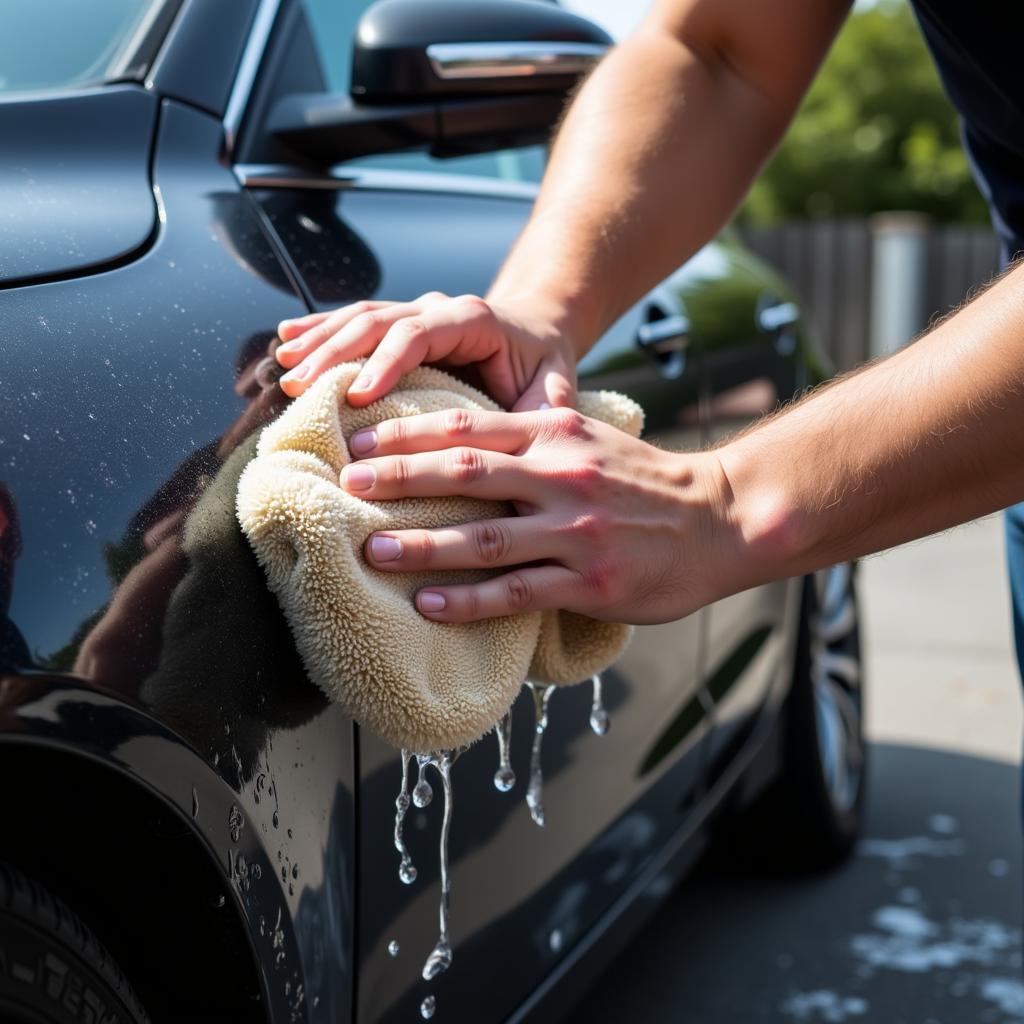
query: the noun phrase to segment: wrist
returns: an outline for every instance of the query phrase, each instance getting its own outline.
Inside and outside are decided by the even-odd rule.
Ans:
[[[599,313],[584,296],[574,296],[565,291],[506,282],[500,277],[486,294],[486,301],[493,307],[499,308],[512,319],[520,321],[528,320],[532,328],[542,324],[546,333],[567,343],[575,359],[583,358],[603,331]]]
[[[793,475],[789,466],[771,457],[762,444],[750,443],[756,432],[706,454],[716,463],[717,492],[720,496],[723,558],[722,573],[731,594],[765,582],[799,575],[809,568],[814,545],[809,517],[803,514],[792,487]]]

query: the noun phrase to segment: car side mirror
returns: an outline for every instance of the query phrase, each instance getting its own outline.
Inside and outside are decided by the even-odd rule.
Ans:
[[[367,103],[422,101],[428,98],[547,92],[565,94],[606,51],[612,39],[596,25],[545,0],[379,0],[365,12],[358,25],[354,43],[351,92],[354,99]]]
[[[613,40],[600,27],[545,0],[378,0],[362,16],[355,35],[350,95],[301,94],[285,96],[273,110],[268,127],[276,139],[304,159],[327,166],[355,157],[402,149],[425,148],[440,156],[493,150],[545,141],[559,118],[569,91],[608,49]]]

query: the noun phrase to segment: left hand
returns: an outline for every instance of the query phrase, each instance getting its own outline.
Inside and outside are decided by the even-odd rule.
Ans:
[[[417,610],[436,622],[464,622],[537,610],[566,609],[604,620],[638,623],[666,622],[688,614],[715,596],[704,591],[728,509],[717,461],[711,454],[671,454],[567,408],[517,414],[453,410],[382,422],[349,438],[354,461],[343,470],[339,484],[353,495],[371,500],[454,495],[515,502],[519,516],[439,529],[383,531],[368,537],[364,555],[374,568],[388,572],[510,567],[510,571],[477,584],[425,588],[416,595]]]

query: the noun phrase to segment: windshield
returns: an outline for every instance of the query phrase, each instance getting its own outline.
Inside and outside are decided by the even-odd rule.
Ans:
[[[97,84],[129,75],[133,58],[167,0],[0,0],[0,96],[11,93],[48,91]]]

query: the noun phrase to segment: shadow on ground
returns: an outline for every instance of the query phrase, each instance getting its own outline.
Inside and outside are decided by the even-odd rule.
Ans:
[[[910,1024],[1024,1024],[1024,984],[1021,966],[1022,881],[1019,768],[1014,765],[923,748],[875,744],[872,749],[867,827],[854,859],[835,872],[813,878],[783,879],[720,864],[713,853],[679,889],[573,1013],[571,1024],[620,1021],[716,1024],[763,1021]]]

